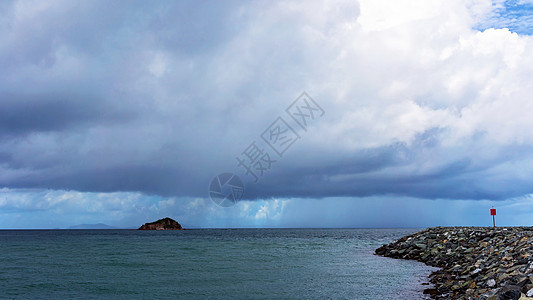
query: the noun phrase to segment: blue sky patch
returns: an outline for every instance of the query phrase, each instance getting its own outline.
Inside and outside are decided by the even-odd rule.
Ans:
[[[483,31],[483,30],[491,28],[507,28],[511,31],[520,34],[529,35],[533,34],[533,1],[527,0],[507,0],[502,5],[498,5],[493,14],[479,24],[475,29]]]

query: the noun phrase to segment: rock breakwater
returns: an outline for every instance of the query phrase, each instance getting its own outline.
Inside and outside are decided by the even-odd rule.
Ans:
[[[435,299],[533,299],[533,281],[533,227],[434,227],[404,237],[392,243],[382,246],[375,251],[378,255],[395,258],[417,260],[441,269],[430,274],[430,281],[436,287],[423,291]]]

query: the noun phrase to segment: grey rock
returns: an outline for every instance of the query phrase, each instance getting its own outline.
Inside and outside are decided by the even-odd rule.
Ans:
[[[487,284],[488,287],[494,287],[496,285],[496,281],[493,279],[489,279],[486,284]]]
[[[416,243],[415,246],[420,249],[422,250],[426,250],[427,246],[426,244],[420,243]]]
[[[511,290],[503,291],[498,294],[498,299],[501,300],[517,300],[521,297],[521,293],[520,290],[514,289]]]

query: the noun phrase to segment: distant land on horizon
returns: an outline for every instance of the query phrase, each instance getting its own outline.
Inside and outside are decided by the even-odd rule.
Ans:
[[[67,229],[123,229],[121,228],[101,223],[96,223],[98,224],[80,224],[71,226]]]
[[[136,229],[140,226],[134,226],[136,225],[122,227],[112,226],[107,224],[101,223],[98,223],[94,224],[80,224],[71,226],[65,229]],[[188,228],[199,229],[203,228],[204,227],[198,226],[187,226]],[[61,229],[59,228],[53,228],[56,229]]]

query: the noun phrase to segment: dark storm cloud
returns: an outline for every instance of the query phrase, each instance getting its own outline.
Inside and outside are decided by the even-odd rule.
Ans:
[[[491,136],[492,111],[482,111],[487,101],[474,75],[454,74],[449,68],[462,70],[464,60],[473,61],[472,70],[480,69],[467,51],[442,62],[435,45],[413,41],[412,50],[429,49],[424,55],[436,52],[434,70],[419,62],[421,54],[408,51],[399,55],[386,34],[361,29],[359,4],[320,2],[305,4],[283,2],[197,1],[160,2],[100,1],[82,2],[72,1],[38,2],[15,1],[1,3],[0,37],[0,186],[16,188],[43,188],[100,192],[133,191],[156,195],[206,197],[209,181],[220,172],[236,172],[247,182],[245,198],[358,196],[395,195],[429,198],[501,199],[532,192],[528,142],[527,137],[500,134],[501,125]],[[326,115],[306,134],[302,133],[302,140],[255,185],[251,182],[237,165],[235,157],[271,123],[304,90],[309,91],[325,109]],[[523,172],[512,171],[523,162]],[[492,86],[496,95],[506,94]]]
[[[483,199],[500,200],[523,195],[532,191],[533,187],[527,180],[519,179],[513,176],[509,176],[509,180],[483,178],[490,166],[478,167],[472,166],[470,159],[465,158],[457,161],[451,162],[437,169],[418,175],[413,171],[394,172],[394,167],[409,166],[416,163],[419,158],[416,153],[412,153],[413,161],[407,161],[397,156],[398,151],[391,147],[386,149],[376,149],[377,155],[369,155],[367,150],[359,159],[339,159],[336,164],[325,167],[302,168],[288,171],[284,170],[263,178],[259,184],[250,183],[246,185],[246,195],[253,198],[290,197],[321,198],[335,196],[339,197],[346,196],[364,197],[377,195],[386,196],[407,196],[434,199],[442,198],[455,199]],[[402,149],[415,152],[421,149]],[[391,171],[376,172],[387,168]]]
[[[126,111],[120,111],[97,98],[92,98],[87,95],[79,95],[51,94],[44,93],[40,94],[19,95],[9,94],[0,95],[0,117],[0,137],[7,135],[13,137],[34,132],[39,132],[72,130],[78,127],[93,123],[104,124],[114,122],[123,122],[129,118],[133,118],[133,115]]]
[[[367,150],[352,154],[350,158],[336,157],[333,162],[326,165],[317,160],[313,166],[302,166],[295,162],[281,160],[274,170],[256,183],[234,165],[233,171],[246,181],[245,199],[266,199],[280,197],[319,198],[351,196],[360,197],[379,196],[405,196],[434,199],[486,199],[499,200],[522,195],[531,192],[531,186],[528,182],[509,176],[509,180],[482,178],[490,166],[476,166],[467,158],[445,164],[430,171],[417,175],[409,171],[393,172],[394,168],[411,167],[420,159],[416,153],[421,148],[407,148],[401,144],[373,150]],[[109,161],[109,166],[101,169],[84,169],[66,170],[63,174],[46,172],[35,176],[28,176],[10,183],[9,186],[20,188],[31,187],[100,192],[135,191],[165,196],[187,196],[202,197],[206,195],[207,184],[216,173],[229,170],[218,169],[192,163],[187,163],[165,166],[147,162],[143,165],[118,166]]]

